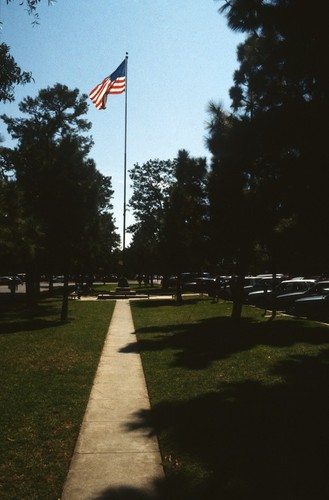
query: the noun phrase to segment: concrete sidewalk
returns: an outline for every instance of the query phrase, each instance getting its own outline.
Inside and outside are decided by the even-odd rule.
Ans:
[[[129,299],[117,300],[115,307],[82,425],[63,491],[61,500],[150,499],[160,498],[158,491],[163,489],[164,476],[157,438],[154,433],[150,421],[150,405],[130,308]]]

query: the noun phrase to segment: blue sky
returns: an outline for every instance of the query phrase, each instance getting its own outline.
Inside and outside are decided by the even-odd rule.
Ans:
[[[136,163],[142,164],[151,159],[167,160],[175,158],[179,149],[187,149],[193,157],[210,157],[203,140],[206,134],[207,106],[210,100],[221,102],[229,112],[230,102],[228,92],[233,83],[233,73],[238,67],[236,56],[237,45],[243,41],[242,35],[232,32],[227,26],[226,19],[217,12],[222,3],[210,0],[59,0],[49,8],[46,0],[39,6],[39,25],[32,27],[30,18],[18,0],[6,5],[6,0],[0,0],[0,19],[3,23],[0,40],[10,46],[12,55],[23,70],[32,72],[35,82],[16,89],[16,103],[1,104],[1,112],[14,117],[19,117],[18,103],[26,96],[35,97],[40,89],[59,82],[86,94],[106,76],[112,73],[128,54],[127,133],[127,203],[131,194],[129,170]],[[86,118],[92,122],[91,134],[95,143],[90,155],[95,161],[99,171],[112,178],[114,214],[118,231],[122,237],[123,222],[125,94],[109,96],[106,110],[97,110],[91,102]],[[7,147],[13,145],[1,123],[0,132],[5,136]],[[132,214],[127,211],[126,227],[133,222]],[[127,233],[126,244],[131,240]]]

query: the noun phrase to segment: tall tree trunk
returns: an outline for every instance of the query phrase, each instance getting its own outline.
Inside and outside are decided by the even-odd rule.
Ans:
[[[26,285],[26,294],[27,302],[32,305],[36,303],[40,292],[40,279],[33,270],[29,270],[31,271],[27,271],[26,276],[25,287]]]
[[[234,321],[240,321],[242,314],[243,300],[244,296],[243,291],[244,279],[244,275],[240,275],[233,278],[231,284],[231,290],[233,302],[233,305],[231,317]]]
[[[275,294],[274,290],[276,285],[276,268],[273,272],[272,279],[272,289],[271,300],[272,318],[273,320],[276,316],[277,312],[277,307]]]
[[[61,317],[61,321],[67,321],[68,317],[68,304],[69,288],[68,284],[69,280],[69,277],[67,273],[64,276],[63,296],[62,301]]]
[[[179,272],[177,275],[176,292],[176,298],[177,302],[181,303],[183,301],[182,296],[182,290],[181,275]]]
[[[53,276],[51,273],[49,276],[49,295],[52,296],[54,292],[53,280]]]

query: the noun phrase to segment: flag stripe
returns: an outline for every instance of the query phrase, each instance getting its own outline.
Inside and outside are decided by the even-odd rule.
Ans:
[[[125,59],[119,66],[111,75],[107,77],[90,92],[89,95],[90,98],[97,109],[105,109],[106,107],[107,96],[110,94],[120,94],[124,92],[126,88],[126,78],[125,74],[126,68]]]

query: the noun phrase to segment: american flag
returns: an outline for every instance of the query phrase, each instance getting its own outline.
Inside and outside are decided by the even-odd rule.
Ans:
[[[126,87],[126,62],[125,59],[111,75],[107,77],[90,92],[89,96],[92,101],[97,109],[106,109],[106,103],[108,94],[120,94],[124,92]]]

